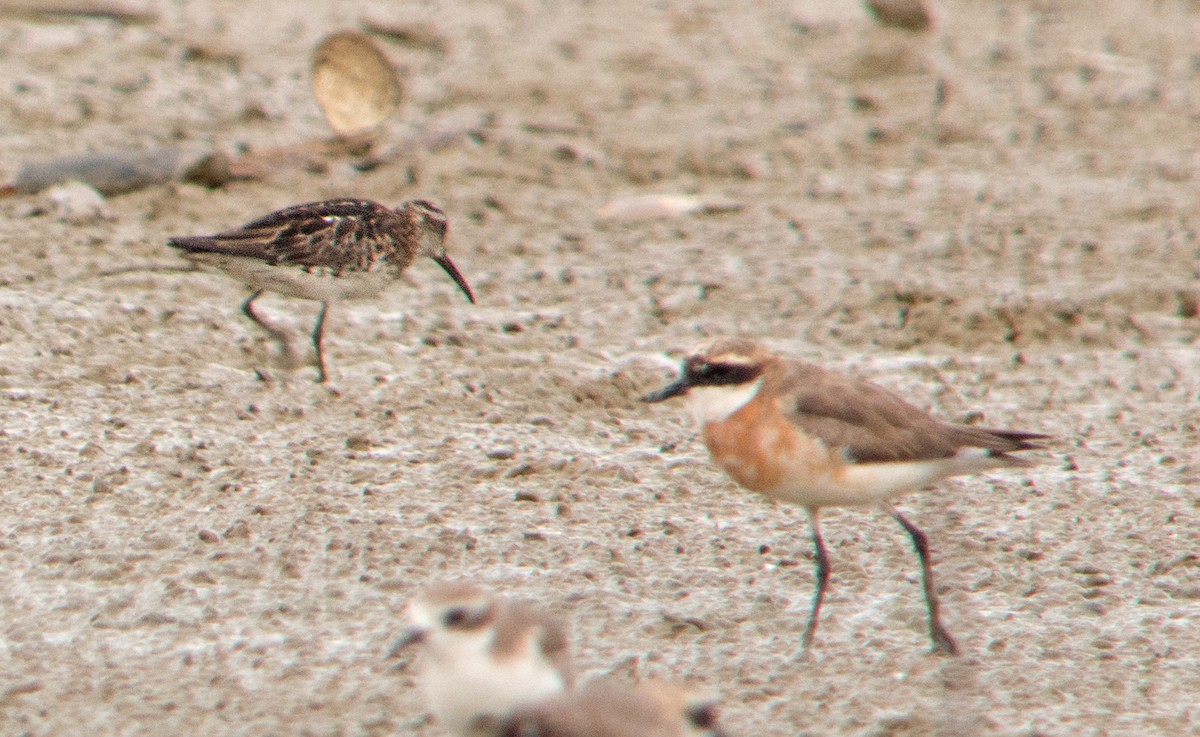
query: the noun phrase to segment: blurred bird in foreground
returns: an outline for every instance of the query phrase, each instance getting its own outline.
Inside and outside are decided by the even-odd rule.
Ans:
[[[492,734],[499,722],[520,706],[532,704],[570,689],[574,683],[574,670],[569,657],[566,631],[561,622],[531,602],[506,599],[469,582],[442,582],[427,587],[408,604],[406,612],[410,626],[393,648],[393,654],[417,644],[425,657],[419,679],[430,710],[446,731],[466,737]]]

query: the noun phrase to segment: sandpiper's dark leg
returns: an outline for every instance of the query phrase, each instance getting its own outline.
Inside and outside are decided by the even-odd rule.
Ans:
[[[257,290],[243,303],[242,308],[243,313],[267,332],[280,346],[284,362],[289,368],[295,366],[296,359],[291,340],[291,335],[285,330],[275,325],[258,314],[253,307],[253,302],[263,294],[263,290]]]
[[[942,623],[940,616],[940,607],[934,587],[928,545],[926,536],[893,507],[885,506],[886,511],[908,532],[919,557],[922,568],[922,580],[929,617],[929,627],[933,650],[953,655],[959,655],[959,648]]]
[[[827,553],[820,533],[819,522],[819,511],[816,507],[808,509],[814,544],[814,554],[816,566],[816,584],[810,616],[802,638],[802,647],[804,652],[808,651],[811,646],[817,625],[820,610],[830,575],[830,568]]]
[[[286,331],[280,328],[259,315],[253,308],[253,302],[263,294],[263,290],[257,290],[244,301],[241,308],[243,313],[267,332],[271,337],[285,346],[290,342],[290,337]]]
[[[318,382],[323,384],[326,380],[326,370],[322,346],[324,325],[329,303],[323,302],[317,318],[312,334],[312,339],[316,354],[318,366]]]

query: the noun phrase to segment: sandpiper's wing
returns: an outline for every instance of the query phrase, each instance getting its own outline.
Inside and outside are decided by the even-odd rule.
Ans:
[[[210,236],[179,237],[170,239],[168,245],[195,253],[211,253],[257,259],[272,264],[292,264],[304,267],[324,267],[339,270],[347,268],[367,268],[382,245],[389,241],[390,237],[381,226],[394,213],[382,205],[368,200],[352,199],[335,199],[292,206],[269,214],[235,229]]]
[[[988,429],[944,422],[877,385],[800,362],[788,362],[782,380],[780,401],[790,420],[803,431],[819,439],[830,449],[844,451],[851,460],[862,463],[931,460],[950,457],[963,448],[979,448],[1001,458],[1008,452],[1040,448],[1030,441],[1049,437],[1035,433]]]

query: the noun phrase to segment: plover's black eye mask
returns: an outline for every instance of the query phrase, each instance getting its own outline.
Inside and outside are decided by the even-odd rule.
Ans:
[[[688,384],[696,386],[704,386],[739,385],[750,381],[758,376],[761,371],[761,367],[756,365],[736,363],[711,363],[700,360],[689,360],[685,368]]]
[[[442,622],[447,629],[467,630],[475,628],[485,623],[491,615],[491,607],[479,607],[473,608],[465,606],[456,606],[446,610],[442,616]]]

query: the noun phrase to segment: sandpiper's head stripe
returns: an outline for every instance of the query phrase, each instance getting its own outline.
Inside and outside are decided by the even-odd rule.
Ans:
[[[443,216],[444,218],[444,211],[430,201],[421,199],[408,201],[405,206]]]

